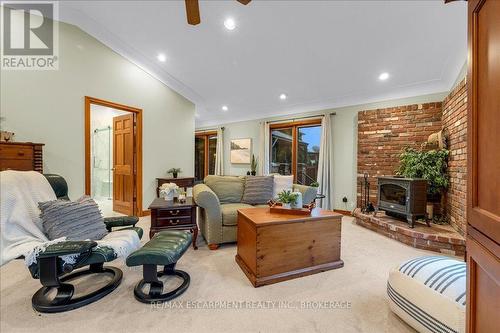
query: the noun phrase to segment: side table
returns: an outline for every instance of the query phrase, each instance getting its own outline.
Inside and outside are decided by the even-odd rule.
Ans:
[[[196,241],[198,234],[198,228],[196,220],[196,210],[197,206],[191,197],[187,197],[185,203],[181,203],[172,201],[167,201],[163,198],[155,198],[148,208],[151,210],[151,226],[149,234],[150,238],[157,232],[165,230],[190,230],[193,234],[193,249],[197,249]]]

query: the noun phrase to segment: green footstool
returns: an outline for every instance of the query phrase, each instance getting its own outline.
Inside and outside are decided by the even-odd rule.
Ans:
[[[177,297],[187,290],[190,282],[190,276],[186,272],[175,269],[175,265],[189,247],[192,242],[192,236],[190,232],[180,231],[163,231],[155,234],[152,239],[148,242],[140,249],[132,253],[127,257],[126,261],[127,267],[143,265],[143,278],[136,286],[134,290],[135,298],[139,301],[145,303],[154,303],[167,301]],[[166,275],[175,275],[181,278],[183,282],[179,287],[169,292],[163,293],[163,282],[157,278]],[[148,295],[143,291],[145,284],[149,284],[150,287]],[[157,271],[157,265],[164,266],[163,271]]]

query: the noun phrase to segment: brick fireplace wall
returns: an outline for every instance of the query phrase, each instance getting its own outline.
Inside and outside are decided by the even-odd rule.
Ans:
[[[448,147],[450,154],[448,162],[450,181],[446,199],[446,211],[451,225],[464,236],[466,229],[466,179],[467,175],[466,164],[467,154],[466,150],[467,122],[467,91],[466,78],[456,86],[442,102],[402,106],[390,108],[363,111],[358,113],[358,181],[357,191],[358,207],[360,207],[361,199],[361,188],[359,181],[363,179],[364,172],[368,174],[370,185],[370,201],[376,205],[377,201],[377,176],[393,175],[399,164],[399,155],[403,148],[410,146],[418,149],[422,143],[426,142],[429,135],[442,129],[448,140]]]
[[[442,102],[433,102],[435,103],[418,104],[363,111],[358,113],[358,151],[357,162],[358,184],[357,188],[358,206],[360,208],[361,196],[361,188],[358,182],[363,179],[364,172],[368,174],[370,185],[370,202],[377,204],[377,177],[394,175],[399,163],[399,156],[403,148],[410,147],[418,148],[427,141],[429,135],[442,129]]]
[[[467,152],[466,151],[467,129],[467,89],[466,80],[464,79],[453,89],[443,102],[443,108],[442,119],[443,131],[448,140],[448,148],[450,151],[450,155],[448,163],[450,179],[450,185],[447,192],[446,210],[451,224],[463,235],[466,229],[466,176],[467,172],[466,167]]]

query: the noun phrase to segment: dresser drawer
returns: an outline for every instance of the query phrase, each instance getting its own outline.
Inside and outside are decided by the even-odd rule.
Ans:
[[[192,221],[191,216],[187,216],[183,217],[169,217],[157,218],[156,227],[172,227],[183,226],[187,226],[192,224]]]
[[[0,171],[9,170],[28,171],[33,170],[33,162],[32,160],[20,159],[2,159],[4,158],[0,159]]]
[[[187,207],[182,207],[184,208],[161,209],[160,208],[157,212],[157,216],[160,218],[161,217],[190,217],[191,215],[191,208]]]
[[[31,160],[33,157],[33,148],[29,146],[26,146],[15,145],[11,146],[1,146],[0,149],[0,157],[2,160],[5,159],[14,159]]]

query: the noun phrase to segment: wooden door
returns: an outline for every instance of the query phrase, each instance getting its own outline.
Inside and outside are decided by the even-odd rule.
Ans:
[[[134,140],[134,114],[131,113],[126,115],[115,117],[113,119],[113,165],[114,169],[113,176],[113,210],[127,215],[135,215],[135,191],[134,172],[135,158],[134,149],[135,145]]]
[[[500,0],[471,0],[468,5],[469,33],[468,43],[469,53],[468,91],[468,147],[467,218],[468,222],[467,231],[467,332],[499,332],[500,328],[500,131]]]

